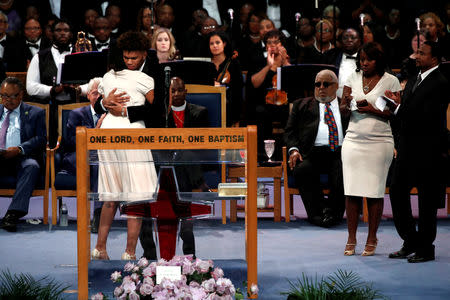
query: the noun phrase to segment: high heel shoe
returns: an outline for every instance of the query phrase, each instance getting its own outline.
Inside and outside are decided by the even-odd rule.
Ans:
[[[346,246],[344,253],[345,256],[351,256],[355,254],[356,243],[352,244],[353,243],[347,243]],[[351,249],[348,249],[349,248]]]
[[[376,240],[374,244],[370,244],[366,243],[365,248],[361,255],[362,256],[372,256],[376,253],[375,252],[377,245],[378,240]],[[367,250],[367,247],[373,247],[373,249],[371,250]]]
[[[99,251],[98,249],[94,248],[91,253],[91,259],[94,260],[109,260],[109,257],[106,251]]]
[[[131,255],[127,252],[126,251],[122,254],[121,259],[122,260],[136,260],[136,255]]]

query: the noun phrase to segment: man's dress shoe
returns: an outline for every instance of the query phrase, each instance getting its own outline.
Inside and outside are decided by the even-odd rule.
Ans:
[[[19,222],[20,217],[13,213],[7,212],[7,213],[2,220],[0,224],[1,228],[9,232],[16,232],[17,230],[17,225]]]
[[[402,247],[399,251],[396,251],[389,254],[389,258],[398,259],[404,259],[408,257],[410,255],[416,252],[414,249]]]
[[[408,258],[408,262],[411,263],[418,263],[430,261],[435,260],[435,256],[434,253],[431,253],[427,255],[424,255],[416,253],[416,254]]]

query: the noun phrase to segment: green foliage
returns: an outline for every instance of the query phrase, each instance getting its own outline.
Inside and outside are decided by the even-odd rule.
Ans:
[[[313,279],[302,273],[302,279],[297,279],[296,284],[289,281],[290,287],[290,291],[280,293],[283,295],[287,295],[289,300],[361,300],[384,299],[388,299],[375,290],[373,289],[371,284],[368,284],[362,281],[359,275],[351,271],[349,272],[338,269],[334,274],[325,278],[318,279],[317,276]]]
[[[53,300],[63,299],[62,294],[69,286],[65,286],[60,283],[55,282],[54,280],[47,277],[44,277],[38,280],[34,279],[30,274],[13,274],[8,270],[0,272],[0,299],[20,299]]]

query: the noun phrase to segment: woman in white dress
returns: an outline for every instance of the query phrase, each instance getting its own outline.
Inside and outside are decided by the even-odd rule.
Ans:
[[[106,201],[103,206],[100,218],[97,243],[91,254],[93,259],[109,259],[106,250],[106,244],[111,224],[120,201],[132,201],[147,200],[151,198],[156,189],[157,175],[150,150],[104,150],[98,151],[99,159],[99,175],[98,192],[100,201]],[[139,71],[145,60],[149,42],[145,35],[139,32],[128,32],[120,36],[117,43],[123,54],[123,58],[126,68],[122,69],[116,66],[104,75],[102,82],[99,86],[99,92],[107,96],[113,89],[117,89],[117,93],[124,92],[130,97],[126,107],[144,105],[146,101],[153,102],[154,96],[154,84],[153,79],[144,73]],[[142,221],[140,218],[134,218],[129,216],[127,220],[127,242],[126,249],[121,258],[126,260],[135,259],[135,251]],[[110,113],[107,114],[102,123],[101,128],[145,128],[144,121],[130,122],[124,108],[121,116],[116,116]]]
[[[362,196],[367,198],[369,217],[369,229],[363,256],[370,256],[374,254],[377,244],[377,230],[380,222],[383,209],[384,196],[388,171],[394,155],[394,142],[389,121],[390,113],[387,107],[381,110],[375,104],[378,98],[384,94],[386,90],[400,91],[401,87],[397,78],[385,72],[386,62],[382,48],[378,43],[367,43],[361,49],[357,63],[358,69],[349,78],[343,89],[343,103],[352,111],[349,125],[342,146],[342,162],[343,168],[344,190],[346,197],[346,209],[348,229],[349,234],[344,255],[355,255],[357,225],[362,203]]]

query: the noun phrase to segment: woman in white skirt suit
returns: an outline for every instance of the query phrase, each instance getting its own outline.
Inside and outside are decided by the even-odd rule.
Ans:
[[[381,110],[375,104],[378,98],[383,95],[386,90],[398,91],[402,89],[397,78],[385,72],[386,62],[382,48],[378,43],[366,43],[361,49],[357,63],[358,68],[349,78],[344,86],[343,101],[351,111],[350,122],[342,146],[342,162],[343,168],[344,190],[346,197],[346,209],[348,229],[349,234],[344,255],[355,255],[356,234],[363,196],[367,198],[369,217],[369,229],[363,256],[369,256],[374,254],[377,244],[377,230],[380,222],[383,209],[384,196],[388,171],[394,155],[394,142],[389,121],[390,113],[387,107]]]

